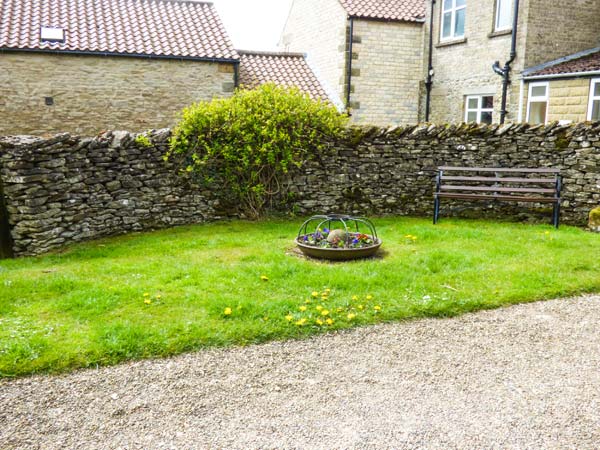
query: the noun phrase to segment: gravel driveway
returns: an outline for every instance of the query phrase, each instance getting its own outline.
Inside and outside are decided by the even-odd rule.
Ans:
[[[204,351],[164,360],[138,362],[55,377],[36,377],[0,383],[0,449],[82,449],[301,448],[453,448],[464,449],[549,448],[598,449],[600,445],[600,296],[528,304],[441,320],[423,320],[364,328],[306,340],[223,350]]]

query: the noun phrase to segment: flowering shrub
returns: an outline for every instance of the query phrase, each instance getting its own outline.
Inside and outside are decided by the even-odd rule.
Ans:
[[[346,232],[342,230],[330,230],[326,228],[318,229],[315,233],[311,233],[300,237],[298,242],[308,245],[321,248],[340,248],[353,249],[369,247],[375,244],[372,236],[363,233],[355,232]]]

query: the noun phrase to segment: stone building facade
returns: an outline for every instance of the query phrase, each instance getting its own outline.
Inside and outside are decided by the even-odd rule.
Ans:
[[[491,122],[499,122],[502,93],[502,78],[492,70],[493,63],[498,60],[501,67],[509,60],[512,40],[512,15],[514,11],[515,0],[451,0],[451,9],[443,9],[446,2],[436,1],[431,10],[432,0],[428,0],[425,33],[429,36],[432,27],[432,59],[434,75],[431,96],[431,114],[429,119],[433,122],[451,122],[470,121],[476,115],[469,112],[484,110],[484,115],[488,120],[487,109],[492,111]],[[511,80],[507,97],[507,121],[518,122],[527,120],[527,97],[521,74],[525,69],[562,56],[600,46],[600,3],[596,0],[576,0],[567,6],[563,3],[544,0],[520,0],[518,26],[516,34],[516,57],[511,66]],[[444,16],[456,17],[458,9],[463,22],[458,31],[450,30],[450,36],[443,36]],[[558,111],[552,118],[559,120],[563,117]],[[578,113],[568,117],[582,117]],[[504,15],[500,11],[511,11]]]
[[[95,134],[107,129],[124,128],[135,130],[172,126],[182,108],[194,102],[230,95],[237,81],[239,58],[212,4],[190,1],[156,0],[143,1],[125,0],[100,0],[93,2],[73,2],[69,0],[4,0],[0,7],[0,134],[37,134],[67,132]]]
[[[410,0],[403,2],[389,2],[346,0],[294,0],[289,16],[281,37],[280,46],[283,50],[307,53],[307,59],[321,80],[334,102],[349,112],[354,123],[369,123],[381,125],[394,125],[418,122],[419,96],[423,59],[423,29],[424,0]]]

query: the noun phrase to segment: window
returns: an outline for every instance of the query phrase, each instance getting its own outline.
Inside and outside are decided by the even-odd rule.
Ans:
[[[542,83],[531,83],[529,86],[528,103],[527,118],[527,122],[534,124],[545,124],[547,119],[549,92],[549,85],[546,81]]]
[[[496,6],[495,31],[507,30],[512,28],[513,8],[514,0],[496,0]]]
[[[42,41],[53,42],[65,42],[65,34],[63,28],[59,28],[42,26],[40,30],[40,38]]]
[[[588,111],[588,115],[587,120],[594,121],[600,120],[600,78],[591,80],[590,91],[590,97]]]
[[[493,116],[493,96],[467,96],[465,106],[465,122],[471,122],[491,124]]]
[[[443,0],[442,6],[441,25],[441,40],[460,38],[464,36],[466,11],[466,0]]]

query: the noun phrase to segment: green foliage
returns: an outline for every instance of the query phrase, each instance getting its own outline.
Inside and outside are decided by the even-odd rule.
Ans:
[[[68,250],[39,257],[0,261],[0,378],[42,372],[57,372],[83,367],[114,364],[126,360],[172,355],[208,346],[242,345],[276,339],[295,338],[353,326],[427,316],[445,316],[516,303],[600,291],[600,240],[596,234],[564,225],[557,231],[549,226],[446,219],[434,227],[428,219],[386,217],[375,221],[383,242],[384,257],[336,264],[306,260],[289,253],[301,220],[295,221],[222,222],[127,235],[74,245]],[[316,308],[320,305],[331,313],[326,316]],[[331,290],[326,301],[321,294]]]
[[[181,172],[203,183],[216,183],[229,193],[249,217],[256,218],[273,205],[275,198],[286,198],[285,177],[291,169],[301,167],[305,162],[319,153],[327,151],[329,141],[339,135],[347,119],[328,103],[313,100],[295,88],[283,88],[269,83],[254,90],[239,90],[230,98],[197,103],[183,110],[181,119],[174,132],[167,158],[176,162]]]
[[[143,134],[139,134],[135,139],[135,142],[138,146],[146,148],[153,146],[150,140],[147,136]]]

